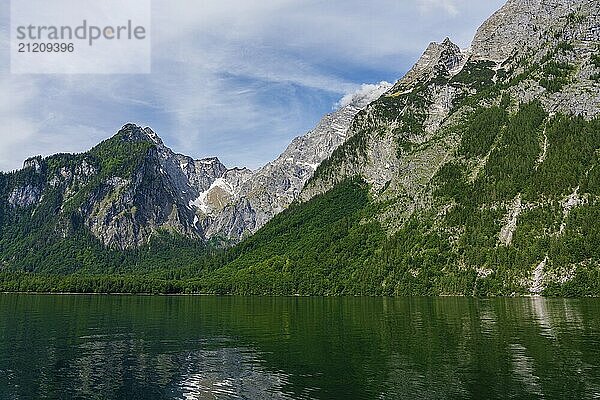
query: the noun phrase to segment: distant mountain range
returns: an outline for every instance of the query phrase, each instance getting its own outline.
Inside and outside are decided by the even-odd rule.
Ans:
[[[278,158],[256,171],[226,167],[216,158],[197,160],[172,152],[151,129],[127,124],[114,136],[85,153],[28,158],[23,169],[0,176],[0,290],[153,291],[282,294],[373,294],[378,295],[433,294],[495,294],[600,295],[600,118],[600,1],[579,0],[510,0],[478,29],[470,48],[462,50],[448,39],[430,45],[414,67],[394,85],[381,83],[342,104],[338,110],[324,117],[312,131],[295,139]]]

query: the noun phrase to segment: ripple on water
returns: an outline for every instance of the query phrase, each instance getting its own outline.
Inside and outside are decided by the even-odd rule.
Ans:
[[[339,298],[151,297],[105,296],[44,296],[0,295],[0,399],[70,398],[119,400],[142,399],[370,399],[503,399],[507,398],[600,399],[600,300],[417,298],[395,299]]]
[[[263,361],[255,351],[247,348],[223,348],[215,350],[191,352],[176,361],[182,370],[181,378],[172,384],[171,393],[180,395],[184,400],[225,399],[287,399],[298,398],[285,394],[285,385],[289,383],[289,376],[281,372],[268,370],[263,365]]]

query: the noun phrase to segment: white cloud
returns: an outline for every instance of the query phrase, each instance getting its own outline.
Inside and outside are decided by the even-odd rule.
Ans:
[[[0,90],[9,94],[0,100],[0,170],[18,168],[25,157],[59,151],[82,151],[109,135],[127,121],[153,126],[166,142],[178,151],[197,156],[218,155],[230,164],[245,164],[255,167],[275,157],[291,138],[307,130],[341,97],[360,89],[360,83],[397,79],[407,70],[429,42],[449,36],[461,46],[467,46],[477,26],[504,0],[439,0],[375,0],[367,3],[361,0],[329,1],[265,0],[257,3],[244,0],[206,0],[199,3],[191,0],[154,0],[152,21],[153,73],[148,75],[78,75],[16,76],[0,69]],[[9,28],[5,17],[1,26],[0,51],[8,56],[5,38]],[[0,5],[0,16],[6,16],[6,2]],[[460,18],[453,18],[453,12],[460,13]]]
[[[442,10],[452,16],[457,16],[459,13],[458,5],[457,7],[455,0],[419,0],[419,6],[421,11],[425,13],[429,13],[437,11]]]
[[[57,114],[53,112],[44,113],[44,119],[35,114],[38,100],[46,95],[41,89],[42,86],[36,78],[19,76],[0,75],[0,92],[4,93],[0,101],[0,170],[12,170],[20,167],[24,159],[36,155],[49,155],[60,152],[81,152],[106,137],[107,133],[89,125],[78,124],[71,118],[65,118],[63,114]],[[68,109],[63,111],[68,114]]]
[[[334,108],[344,107],[352,103],[352,102],[359,101],[363,104],[369,104],[377,99],[393,86],[390,82],[383,81],[378,84],[362,84],[358,89],[343,96],[336,104]]]

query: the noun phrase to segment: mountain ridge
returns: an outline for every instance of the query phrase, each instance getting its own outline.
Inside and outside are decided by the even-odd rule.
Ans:
[[[600,51],[599,2],[582,0],[510,0],[479,28],[469,49],[462,50],[448,39],[430,44],[413,68],[393,86],[379,87],[381,93],[362,107],[341,108],[337,115],[324,117],[322,126],[293,142],[279,158],[256,172],[221,169],[215,161],[200,165],[166,150],[151,133],[132,125],[121,136],[147,135],[128,152],[117,139],[74,161],[65,155],[61,162],[30,160],[28,172],[0,176],[0,194],[28,211],[15,214],[5,207],[0,210],[0,225],[7,229],[6,219],[28,222],[18,225],[21,231],[0,241],[0,249],[14,238],[28,237],[29,218],[41,218],[33,209],[37,201],[46,210],[67,210],[46,225],[49,230],[61,227],[61,236],[67,241],[79,226],[89,227],[91,214],[104,243],[135,244],[146,257],[153,242],[139,238],[159,237],[164,229],[174,236],[239,242],[236,246],[209,254],[157,261],[156,280],[176,282],[180,291],[255,294],[481,295],[600,295],[600,255],[598,249],[600,190]],[[45,197],[41,184],[56,179],[59,190],[55,198]],[[135,221],[149,221],[152,232],[138,232]],[[77,196],[79,186],[90,189],[93,197]],[[13,262],[19,255],[13,250],[3,262]],[[106,145],[117,154],[106,158]],[[126,200],[114,200],[115,192]]]
[[[122,249],[131,249],[147,243],[152,235],[165,229],[187,237],[205,240],[216,239],[225,242],[236,242],[253,233],[274,216],[289,206],[321,161],[343,142],[346,129],[354,115],[372,100],[388,89],[390,84],[382,83],[365,87],[336,110],[326,115],[314,129],[296,138],[278,158],[256,171],[238,167],[226,168],[216,156],[196,160],[191,157],[173,152],[151,128],[127,123],[112,137],[102,142],[87,152],[29,158],[24,163],[24,168],[10,174],[17,175],[32,166],[38,174],[43,164],[63,155],[70,163],[77,159],[82,165],[62,167],[48,181],[13,188],[9,196],[9,206],[22,208],[35,207],[43,197],[45,190],[64,179],[63,198],[80,190],[79,180],[102,173],[102,159],[112,159],[110,152],[96,151],[104,147],[143,146],[145,153],[137,154],[130,160],[133,176],[103,174],[105,182],[96,182],[95,193],[79,205],[77,219],[83,219],[83,225],[106,246]],[[90,169],[90,156],[98,166]],[[150,186],[141,188],[142,182]],[[137,214],[141,209],[149,212]]]

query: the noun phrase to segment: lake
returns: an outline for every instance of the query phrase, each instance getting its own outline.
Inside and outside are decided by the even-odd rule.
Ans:
[[[446,298],[303,298],[179,296],[103,296],[0,294],[0,399],[420,399],[600,399],[600,299],[499,298],[495,299]]]

